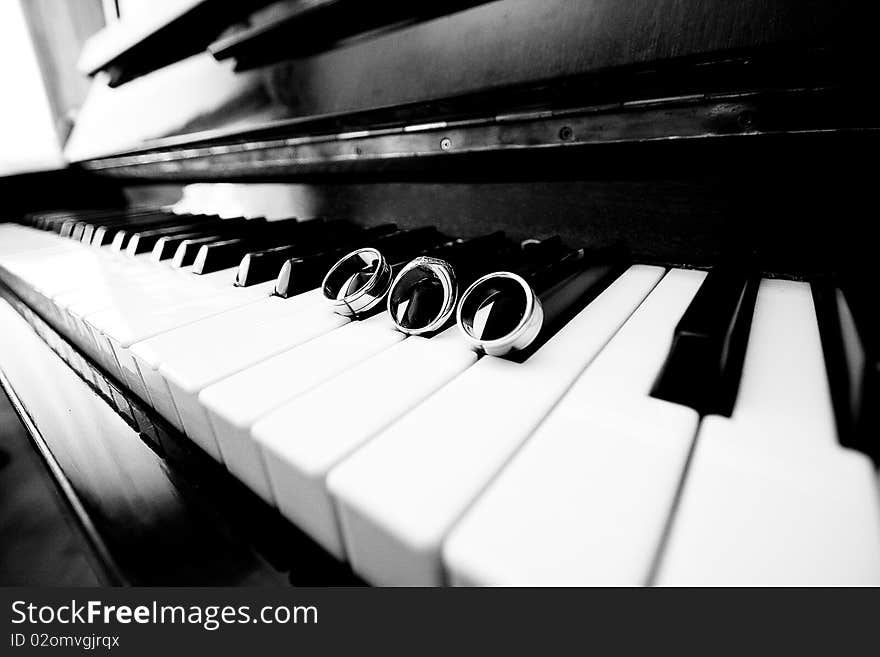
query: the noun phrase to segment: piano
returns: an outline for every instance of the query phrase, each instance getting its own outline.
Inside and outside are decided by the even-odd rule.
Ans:
[[[226,3],[190,0],[151,23],[113,24],[87,44],[79,65],[93,84],[66,146],[65,170],[2,178],[4,217],[0,236],[0,380],[109,584],[678,586],[683,585],[880,585],[880,341],[875,304],[876,204],[871,166],[879,139],[869,3],[828,1],[522,0],[378,4],[336,0]],[[406,272],[438,276],[431,287],[374,287]],[[456,265],[449,281],[441,276],[443,257]],[[443,299],[436,322],[418,324]]]

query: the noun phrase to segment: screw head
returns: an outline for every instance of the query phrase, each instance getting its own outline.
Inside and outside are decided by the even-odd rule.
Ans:
[[[443,138],[440,143],[440,146],[441,150],[447,151],[451,149],[452,143],[450,139],[448,138]]]

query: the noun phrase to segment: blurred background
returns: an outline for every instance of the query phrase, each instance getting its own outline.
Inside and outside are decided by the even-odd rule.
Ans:
[[[88,89],[88,78],[77,71],[77,60],[86,40],[111,21],[119,19],[119,5],[143,6],[163,3],[130,2],[109,0],[4,0],[0,5],[0,80],[9,93],[7,101],[0,105],[0,175],[54,169],[63,165],[63,148]]]
[[[90,81],[86,71],[89,48],[104,50],[124,32],[146,28],[195,4],[192,0],[3,0],[0,4],[0,80],[9,93],[6,102],[0,104],[0,176],[56,169],[65,165],[64,150],[89,90]],[[110,27],[87,45],[89,39],[106,27]]]

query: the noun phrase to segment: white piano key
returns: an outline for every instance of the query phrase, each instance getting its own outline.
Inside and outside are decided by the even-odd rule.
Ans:
[[[838,448],[831,398],[811,289],[807,283],[768,279],[761,281],[739,390],[731,421],[737,426],[742,439],[772,449],[797,450],[816,447]]]
[[[12,224],[0,225],[0,265],[3,259],[18,254],[36,253],[55,248],[64,248],[70,241],[59,237],[56,233],[38,230],[24,226]]]
[[[132,357],[141,379],[147,391],[150,405],[179,431],[184,433],[184,427],[176,407],[168,384],[158,370],[146,363],[151,360],[156,360],[151,358],[149,348],[144,348],[148,341],[135,344],[131,350],[127,350],[128,355]],[[141,357],[136,357],[134,347],[141,347],[139,353]]]
[[[436,585],[443,582],[440,559],[442,540],[457,519],[535,429],[560,398],[664,275],[663,268],[633,265],[523,364],[487,356],[330,472],[327,484],[337,503],[347,554],[355,571],[372,583],[383,585]]]
[[[275,503],[281,512],[337,557],[344,558],[343,547],[331,500],[325,486],[325,475],[336,463],[474,363],[477,357],[457,334],[454,327],[430,339],[416,336],[407,339],[289,402],[264,417],[253,426],[252,436],[261,449]]]
[[[169,298],[146,299],[134,297],[116,299],[113,306],[85,318],[90,325],[124,348],[134,343],[215,314],[266,299],[268,292],[263,288],[223,288],[206,283],[202,289],[189,288],[186,294],[169,295]]]
[[[698,414],[692,409],[647,397],[634,399],[626,410],[595,412],[595,407],[578,408],[584,397],[574,394],[567,396],[453,530],[443,546],[448,579],[454,585],[570,586],[645,585],[671,510],[698,423]]]
[[[742,442],[743,436],[715,417],[701,429],[684,490],[660,567],[657,584],[667,586],[880,586],[880,510],[877,475],[868,457],[850,450],[824,451],[813,459],[786,456]]]
[[[199,401],[205,409],[224,462],[230,471],[266,500],[273,502],[259,451],[250,434],[251,427],[259,418],[336,375],[403,340],[405,335],[397,331],[386,312],[365,320],[353,322],[205,388],[199,395]]]
[[[112,307],[93,313],[83,318],[83,323],[93,335],[96,343],[103,352],[106,359],[112,362],[125,362],[129,360],[125,351],[134,343],[211,316],[266,299],[265,292],[248,288],[249,292],[228,292],[210,285],[201,291],[170,299],[143,295],[134,302],[125,300],[113,303]],[[127,367],[127,371],[134,372],[133,367]]]
[[[137,342],[126,348],[117,343],[112,346],[120,366],[131,379],[132,385],[143,388],[150,396],[155,386],[157,396],[163,397],[168,385],[156,383],[162,379],[148,370],[157,370],[164,359],[182,351],[201,350],[208,348],[206,340],[213,339],[215,343],[224,340],[237,340],[249,334],[253,326],[275,319],[283,318],[308,306],[320,303],[320,290],[314,290],[290,299],[266,296],[252,302],[201,318]],[[153,404],[151,395],[147,400],[165,416],[162,405]],[[172,310],[168,316],[176,314]]]
[[[147,373],[148,369],[156,370],[169,357],[173,359],[177,353],[206,348],[205,340],[213,338],[217,341],[239,339],[249,333],[253,326],[271,320],[285,317],[321,302],[320,290],[314,290],[289,299],[266,297],[204,316],[202,309],[170,310],[156,325],[156,329],[163,328],[162,324],[182,323],[167,330],[163,330],[132,344],[126,349],[119,344],[117,352],[128,351],[127,358],[133,359],[144,378],[154,378]]]
[[[349,319],[336,314],[322,304],[309,307],[278,320],[255,325],[230,340],[225,336],[218,341],[216,335],[202,336],[202,345],[196,349],[176,352],[173,358],[169,355],[159,366],[159,371],[168,385],[186,435],[220,462],[222,458],[205,411],[198,401],[198,395],[205,387],[269,358],[349,323]]]
[[[880,506],[878,502],[876,473],[866,456],[841,448],[836,441],[829,389],[810,289],[806,283],[766,280],[761,282],[737,401],[731,418],[709,417],[703,421],[681,499],[659,569],[658,582],[663,585],[880,585]]]
[[[20,275],[44,297],[47,315],[56,317],[58,326],[74,326],[73,334],[110,373],[148,401],[149,396],[136,365],[121,346],[126,340],[144,331],[163,329],[255,300],[267,298],[270,285],[256,286],[242,290],[231,287],[234,269],[200,277],[151,264],[141,257],[130,258],[76,245],[73,250],[58,257],[27,261],[16,266]]]

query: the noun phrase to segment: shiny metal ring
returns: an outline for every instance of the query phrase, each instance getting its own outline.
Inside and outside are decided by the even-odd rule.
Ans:
[[[465,338],[476,349],[490,355],[500,356],[527,348],[539,334],[543,324],[544,314],[539,298],[529,284],[520,276],[511,272],[502,271],[488,274],[478,279],[462,294],[458,305],[456,317],[457,323]],[[500,300],[505,300],[514,311],[508,317],[510,328],[503,329],[503,334],[487,337],[478,334],[476,327],[481,312],[492,312],[494,306]],[[499,295],[504,295],[504,299],[499,299]]]
[[[354,316],[372,309],[382,301],[390,288],[392,277],[391,266],[376,248],[360,248],[343,257],[332,266],[323,279],[322,286],[323,293],[336,313],[346,316]]]
[[[452,264],[440,259],[424,256],[420,256],[407,263],[395,278],[390,289],[387,302],[389,314],[399,330],[410,335],[419,335],[437,331],[445,325],[455,310],[457,297],[457,285]]]

